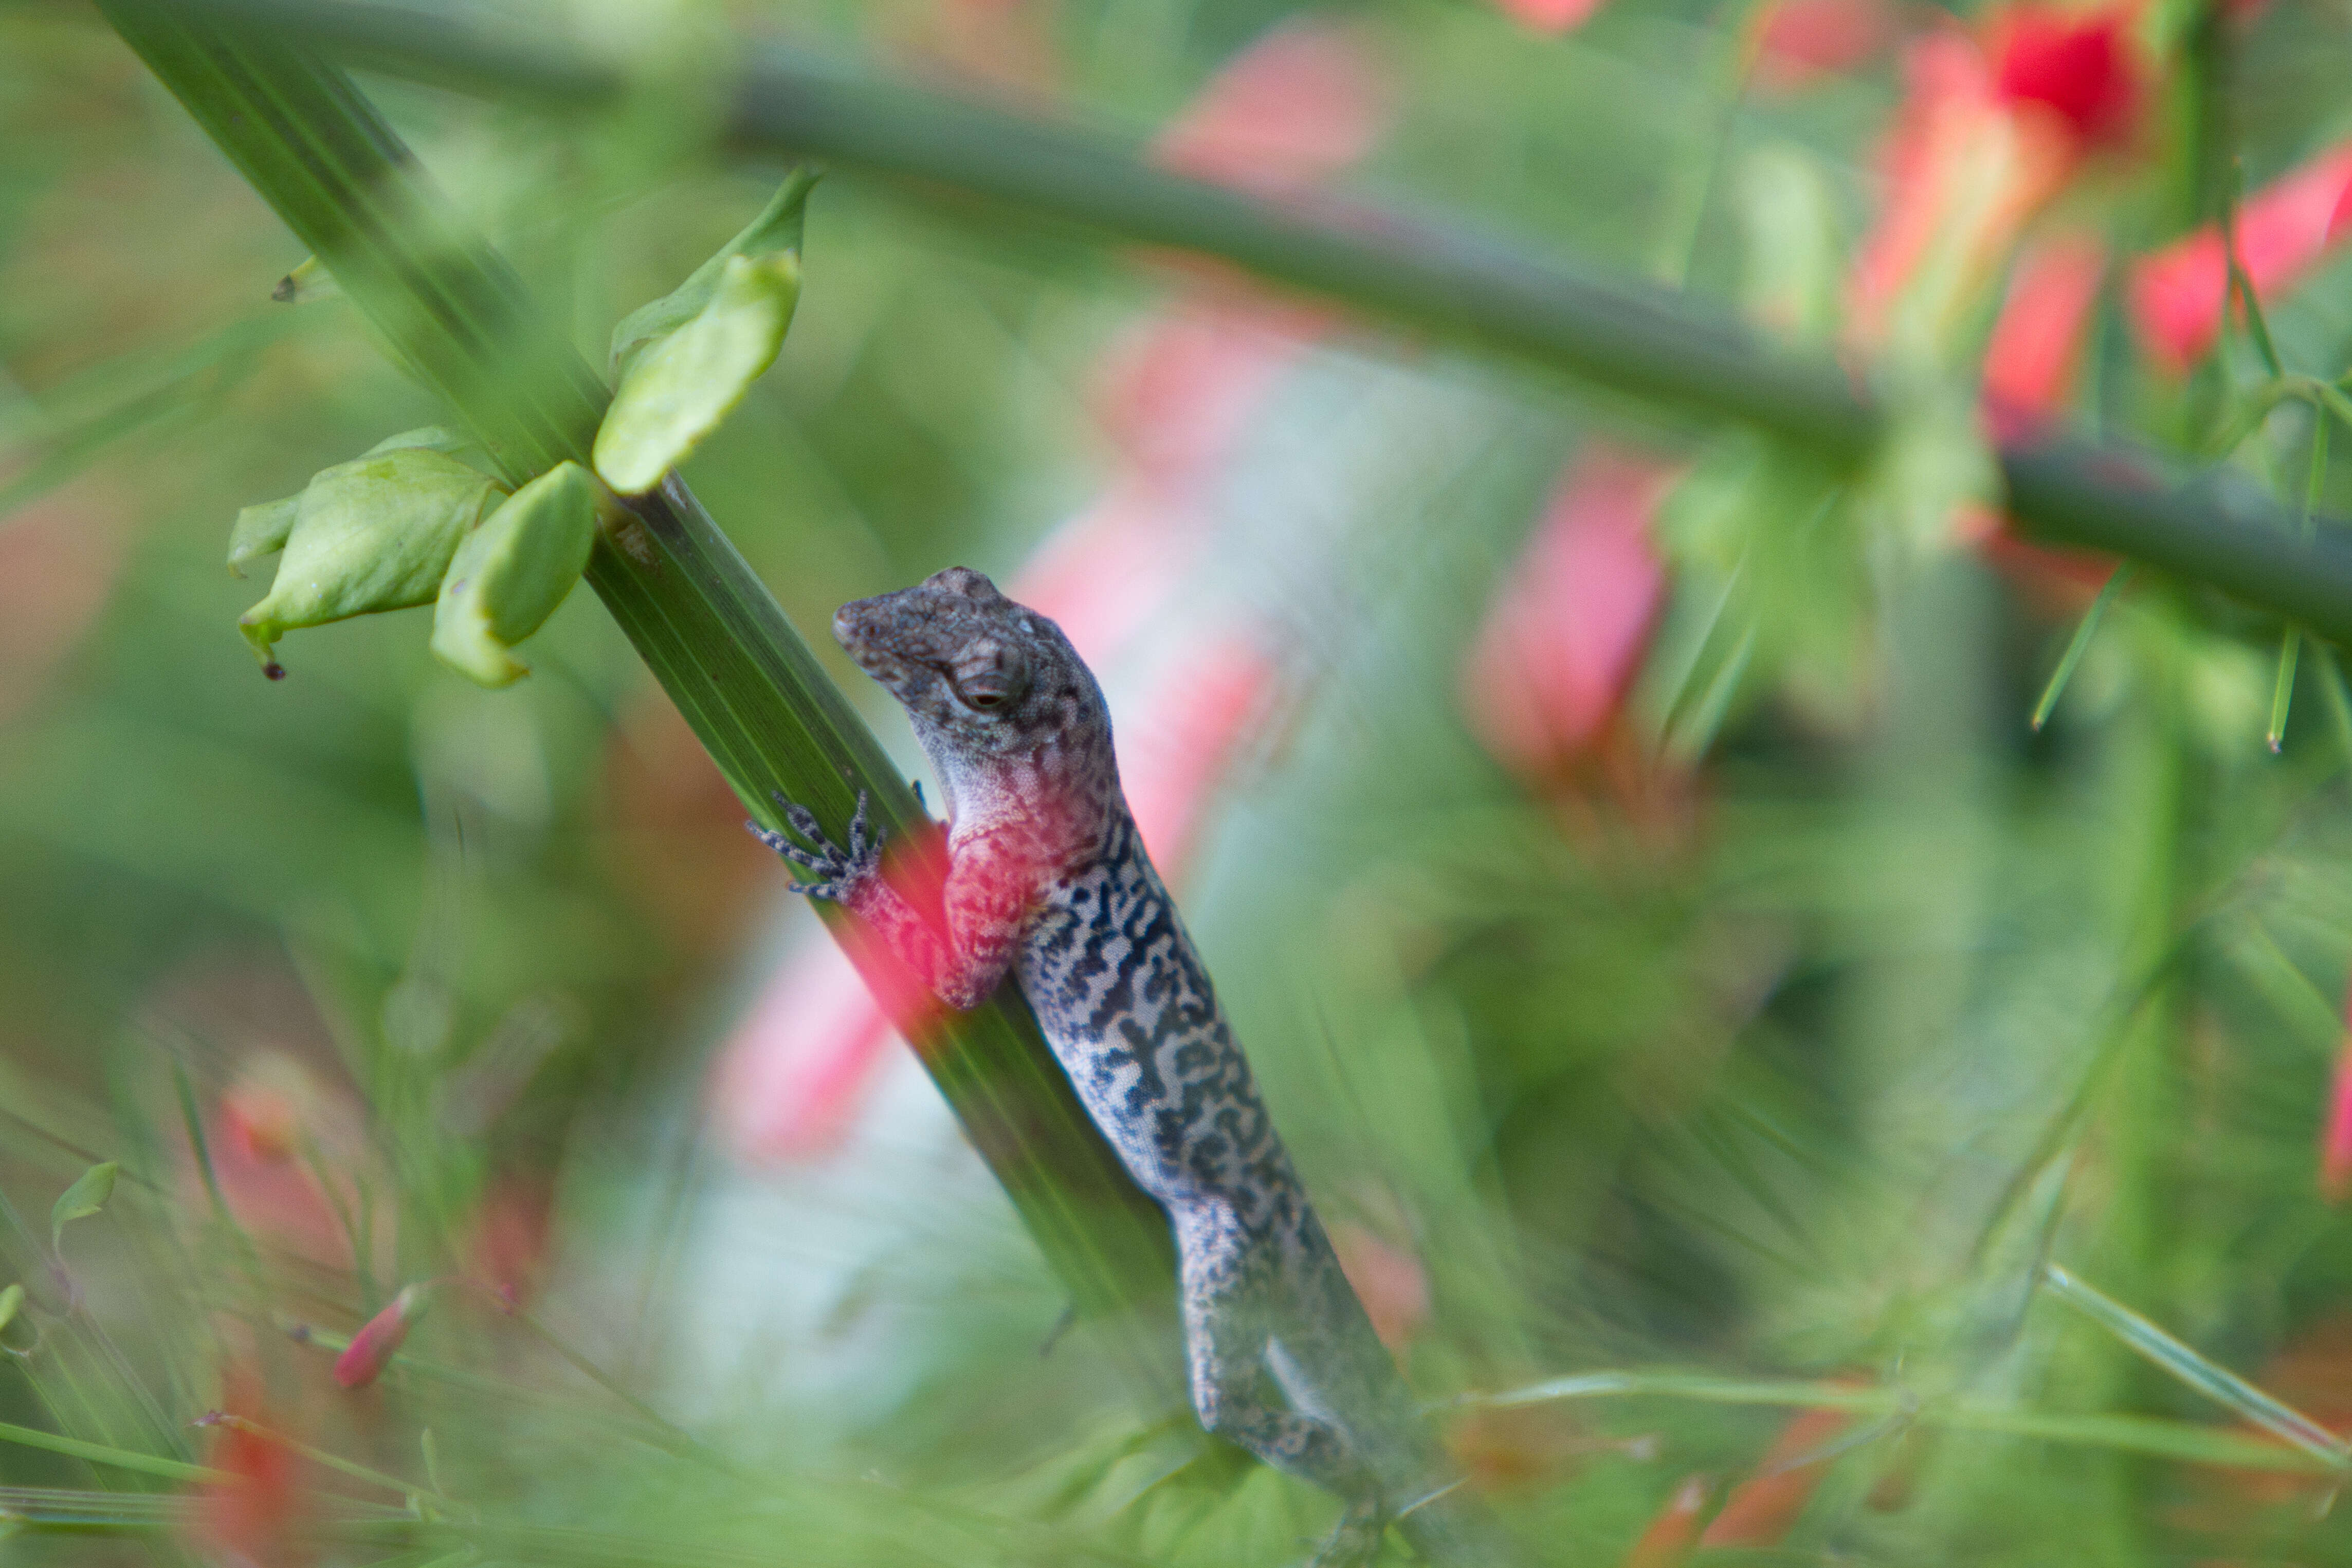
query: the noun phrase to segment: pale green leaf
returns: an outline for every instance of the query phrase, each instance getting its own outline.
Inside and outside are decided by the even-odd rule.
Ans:
[[[92,1165],[60,1195],[52,1209],[52,1249],[60,1245],[63,1227],[69,1222],[100,1213],[112,1194],[119,1171],[119,1163],[109,1161]]]
[[[1739,295],[1743,314],[1776,331],[1799,339],[1820,339],[1834,327],[1844,268],[1836,193],[1828,170],[1819,158],[1791,142],[1769,142],[1740,159],[1734,193],[1743,242]]]

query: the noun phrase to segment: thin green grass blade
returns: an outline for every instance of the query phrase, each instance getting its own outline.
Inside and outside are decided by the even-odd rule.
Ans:
[[[2245,911],[2227,928],[2236,939],[2223,943],[2221,951],[2269,1005],[2291,1037],[2309,1043],[2317,1058],[2332,1061],[2342,1043],[2343,1025],[2338,1004],[2328,999],[2282,949],[2258,912]]]
[[[1750,621],[1698,699],[1669,735],[1667,753],[1680,762],[1693,762],[1705,755],[1718,732],[1748,668],[1757,643],[1757,625]]]
[[[2298,532],[2307,542],[2310,538],[2327,469],[2330,430],[2329,408],[2315,401],[2313,409],[2313,426],[2306,486],[2298,520]],[[2300,627],[2290,626],[2284,634],[2266,743],[2274,754],[2282,748],[2295,678],[2301,642]]]
[[[1812,1381],[1737,1378],[1669,1370],[1601,1371],[1540,1382],[1500,1394],[1475,1396],[1458,1403],[1477,1407],[1507,1407],[1589,1398],[1656,1398],[1708,1404],[1847,1411],[1862,1416],[1898,1417],[1925,1426],[2136,1453],[2238,1468],[2305,1474],[2336,1474],[2342,1463],[2300,1446],[2284,1447],[2230,1431],[2185,1422],[2137,1415],[2047,1412],[1967,1400],[1925,1400],[1906,1389]]]
[[[2347,765],[2352,765],[2352,693],[2347,693],[2343,674],[2333,649],[2323,644],[2317,649],[2322,678],[2322,689],[2328,701],[2328,707],[2338,744]]]
[[[2126,562],[2116,568],[2084,616],[2034,709],[2029,724],[2038,733],[2047,721],[2074,675],[2106,613],[2132,575],[2133,565]]]
[[[2044,1281],[2061,1298],[2166,1373],[2310,1456],[2339,1469],[2352,1466],[2352,1447],[2314,1421],[2202,1355],[2133,1310],[2102,1293],[2056,1264],[2045,1265]]]
[[[2309,395],[2339,420],[2352,425],[2352,396],[2337,384],[2322,382],[2313,382],[2308,388]]]
[[[186,1495],[10,1487],[0,1487],[0,1528],[53,1531],[133,1533],[184,1527],[193,1511]]]
[[[229,395],[254,372],[264,348],[308,325],[297,313],[276,311],[235,323],[168,357],[101,366],[80,374],[42,401],[40,422],[47,427],[52,408],[55,424],[24,445],[37,454],[0,486],[0,519],[78,476],[119,443],[142,432],[165,428],[229,405]]]
[[[313,1463],[366,1484],[404,1496],[425,1498],[443,1506],[457,1506],[453,1500],[423,1485],[358,1463],[281,1431],[242,1417],[215,1412],[199,1424],[224,1425],[269,1441],[308,1458]]]
[[[2328,468],[2332,426],[2327,415],[2334,412],[2333,405],[2315,407],[2306,483],[2299,521],[2299,531],[2306,540],[2310,537],[2323,494]]]
[[[2249,333],[2273,383],[2284,379],[2286,373],[2271,334],[2256,291],[2243,264],[2239,245],[2238,218],[2243,179],[2242,165],[2233,161],[2224,185],[2220,220],[2230,291],[2244,310]],[[2225,309],[2221,324],[2223,334],[2219,342],[2226,345],[2229,315]]]
[[[132,1451],[6,1423],[0,1423],[0,1441],[80,1458],[98,1464],[173,1480],[203,1482],[229,1479],[224,1473],[199,1465]]]
[[[2267,748],[2275,754],[2281,751],[2289,714],[2301,643],[2300,631],[2291,626],[2282,636],[2273,694],[2266,736]]]

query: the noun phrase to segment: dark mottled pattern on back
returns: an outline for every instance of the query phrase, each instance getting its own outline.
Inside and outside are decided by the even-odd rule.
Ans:
[[[1041,889],[1016,959],[1021,985],[1085,1100],[1142,1186],[1166,1205],[1213,1194],[1232,1205],[1248,1229],[1295,1226],[1303,1200],[1245,1064],[1233,1041],[1180,918],[1123,809],[1109,821],[1099,858]]]
[[[958,567],[911,589],[845,605],[835,620],[836,638],[907,710],[948,794],[950,862],[942,934],[887,884],[860,816],[845,849],[825,837],[807,812],[788,806],[787,816],[814,849],[755,826],[761,838],[819,877],[803,889],[839,900],[877,928],[950,1005],[971,1006],[1013,972],[1090,1114],[1141,1186],[1166,1208],[1178,1238],[1192,1395],[1203,1425],[1279,1467],[1347,1497],[1353,1506],[1326,1560],[1359,1559],[1375,1548],[1383,1517],[1439,1482],[1405,1390],[1346,1280],[1282,1146],[1173,902],[1145,852],[1119,787],[1107,707],[1094,679],[1054,623],[1004,598],[982,574]],[[1493,1561],[1468,1515],[1449,1502],[1403,1521],[1423,1553],[1455,1563]]]

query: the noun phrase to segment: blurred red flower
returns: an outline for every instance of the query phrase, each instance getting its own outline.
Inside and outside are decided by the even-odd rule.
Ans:
[[[1361,1301],[1380,1340],[1392,1353],[1400,1353],[1426,1320],[1431,1307],[1428,1279],[1419,1258],[1410,1251],[1390,1242],[1363,1226],[1343,1221],[1330,1226],[1329,1239],[1346,1277]]]
[[[2346,141],[2248,196],[2238,207],[2235,228],[2239,261],[2258,299],[2266,300],[2297,283],[2341,240],[2352,213],[2352,142]],[[2219,334],[2227,276],[2225,244],[2218,225],[2209,225],[2135,263],[2129,283],[2130,316],[2154,363],[2179,374],[2210,349]]]
[[[2061,233],[2028,246],[2018,260],[1985,354],[1979,403],[1987,426],[1997,441],[2023,441],[2057,421],[2073,394],[2076,371],[2106,267],[2104,243],[2087,233]],[[1955,533],[1973,545],[2023,594],[2054,615],[2079,613],[2115,571],[2114,559],[2087,552],[2053,550],[2020,540],[2003,513],[1971,506],[1963,511]]]
[[[727,1144],[751,1159],[812,1160],[837,1150],[893,1031],[847,956],[836,943],[821,936],[804,942],[769,976],[749,1013],[737,1026],[718,1058],[710,1080],[709,1110]]]
[[[1673,1568],[1687,1556],[1697,1539],[1700,1523],[1712,1493],[1706,1479],[1701,1476],[1685,1477],[1621,1561],[1621,1568]]]
[[[1549,777],[1588,753],[1620,707],[1641,664],[1665,588],[1665,569],[1647,537],[1652,516],[1680,470],[1643,455],[1595,444],[1584,450],[1564,473],[1518,562],[1507,573],[1463,668],[1462,698],[1473,730],[1496,758],[1526,773]]]
[[[2047,5],[2020,5],[1995,14],[1989,27],[1989,44],[1996,63],[1995,90],[1999,99],[2011,106],[2042,106],[2063,121],[2078,149],[2121,148],[2134,137],[2146,89],[2140,58],[2130,37],[2132,8],[2124,5],[2090,13],[2073,13]]]
[[[1984,28],[1984,43],[1948,26],[1914,42],[1905,55],[1906,100],[1878,153],[1886,205],[1860,248],[1849,289],[1853,331],[1866,344],[1884,341],[1895,328],[1898,309],[1923,346],[1948,351],[2007,261],[2027,222],[2072,178],[2087,154],[2127,146],[2136,134],[2145,89],[2143,65],[2128,33],[2128,13],[2119,9],[2073,17],[2045,7],[2017,7],[1996,14]]]
[[[527,1300],[534,1294],[547,1265],[553,1217],[553,1194],[546,1176],[534,1173],[509,1173],[494,1180],[477,1205],[464,1252],[471,1276],[513,1301]]]
[[[1597,1437],[1580,1426],[1572,1404],[1549,1401],[1520,1405],[1473,1405],[1444,1424],[1444,1444],[1471,1486],[1482,1493],[1501,1494],[1549,1487],[1566,1478],[1585,1456],[1604,1450],[1643,1460],[1654,1458],[1655,1439],[1644,1436],[1623,1440]]]
[[[1216,474],[1278,381],[1336,318],[1328,310],[1247,294],[1182,299],[1139,321],[1105,350],[1092,379],[1090,410],[1118,455],[1119,482],[1148,485],[1157,493],[1186,490]],[[1053,570],[1042,556],[1056,546],[1051,540],[1024,570],[1024,582]]]
[[[351,1237],[335,1208],[338,1194],[348,1211],[357,1205],[357,1184],[349,1169],[364,1147],[356,1104],[344,1086],[327,1083],[291,1056],[266,1049],[249,1053],[207,1120],[205,1152],[221,1195],[241,1226],[265,1245],[337,1268],[352,1265]],[[184,1180],[192,1193],[202,1193],[205,1180],[191,1150]],[[341,1190],[332,1196],[321,1184],[322,1174]],[[317,1158],[297,1158],[307,1147]]]
[[[1769,91],[1791,91],[1854,68],[1886,46],[1895,34],[1895,18],[1885,0],[1776,0],[1760,13],[1755,33],[1755,57],[1749,76],[1758,87]]]
[[[1980,393],[1987,419],[2000,438],[2019,437],[2060,415],[2072,395],[2076,369],[2105,268],[2105,249],[2097,237],[2068,232],[2029,245],[2017,262],[1985,355]]]
[[[1288,195],[1311,186],[1362,158],[1389,121],[1386,84],[1368,52],[1350,33],[1327,23],[1302,22],[1277,26],[1229,61],[1154,142],[1153,161],[1180,174],[1268,195]]]
[[[226,1142],[243,1157],[257,1163],[274,1163],[291,1159],[299,1150],[300,1111],[294,1098],[283,1085],[259,1081],[249,1074],[226,1089],[221,1098],[218,1121]]]
[[[2335,1068],[2326,1116],[2323,1124],[2319,1153],[2318,1186],[2322,1196],[2330,1203],[2341,1203],[2352,1190],[2352,995],[2347,995],[2347,1019],[2345,1043]]]
[[[197,1555],[224,1568],[294,1568],[314,1557],[303,1541],[306,1520],[300,1458],[283,1440],[239,1424],[222,1422],[211,1426],[213,1436],[205,1464],[226,1479],[204,1482],[198,1489],[192,1532]],[[238,1368],[225,1380],[222,1407],[233,1414],[254,1412],[252,1418],[266,1426],[258,1376]]]
[[[1816,1408],[1800,1412],[1789,1421],[1749,1478],[1735,1487],[1697,1540],[1700,1547],[1768,1547],[1780,1543],[1802,1513],[1828,1467],[1817,1454],[1845,1428],[1853,1417],[1846,1412]]]
[[[1280,691],[1279,670],[1260,647],[1249,637],[1201,627],[1169,658],[1135,710],[1148,717],[1119,749],[1122,787],[1147,848],[1157,865],[1173,868],[1187,864],[1204,810],[1250,739],[1260,731]]]
[[[12,718],[46,689],[51,671],[69,655],[105,607],[131,540],[121,519],[139,514],[138,503],[96,479],[84,479],[0,517],[0,721]],[[0,452],[0,479],[14,477],[14,468]]]
[[[1603,0],[1496,0],[1498,8],[1516,22],[1534,32],[1548,35],[1564,34],[1582,26],[1603,5]]]

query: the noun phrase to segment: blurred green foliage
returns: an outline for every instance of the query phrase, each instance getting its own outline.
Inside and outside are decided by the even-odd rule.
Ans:
[[[2231,1415],[2036,1285],[2049,1259],[2324,1424],[2352,1415],[2352,1242],[2317,1161],[2352,951],[2351,720],[2331,655],[2305,650],[2283,750],[2264,748],[2279,627],[2176,584],[2123,596],[2038,734],[2028,724],[2080,607],[1901,529],[1968,491],[1973,426],[1931,408],[1925,478],[1860,486],[1809,459],[1465,361],[1346,335],[1288,364],[1219,481],[1220,542],[1253,579],[1218,591],[1277,616],[1302,688],[1234,781],[1187,901],[1198,934],[1326,1214],[1408,1257],[1432,1296],[1408,1365],[1433,1397],[1625,1367],[1696,1371],[1461,1419],[1454,1438],[1541,1562],[1620,1562],[1685,1479],[1801,1476],[1780,1556],[2022,1562],[2352,1561],[2326,1477],[2164,1456],[2248,1457]],[[709,1137],[706,1068],[788,916],[733,799],[596,604],[575,594],[531,643],[532,679],[493,695],[436,665],[420,610],[304,635],[268,686],[233,630],[252,593],[219,568],[231,519],[398,430],[441,418],[332,299],[269,302],[300,252],[112,37],[78,12],[0,11],[0,1279],[26,1291],[0,1348],[0,1563],[223,1560],[255,1540],[289,1563],[1285,1562],[1329,1516],[1328,1500],[1139,1419],[1083,1341],[1053,1346],[1059,1291],[919,1084],[888,1079],[866,1137],[823,1173],[746,1168]],[[798,625],[958,560],[1004,572],[1122,469],[1100,365],[1124,334],[1194,281],[947,198],[837,175],[811,201],[800,311],[780,361],[688,471]],[[1787,327],[1824,336],[1871,200],[1865,163],[1901,89],[1886,60],[1789,98],[1724,100],[1740,12],[1619,0],[1570,37],[1536,39],[1479,6],[1394,0],[1346,12],[1393,85],[1392,121],[1345,186],[1742,302],[1801,296]],[[597,361],[614,322],[706,258],[774,188],[776,168],[723,165],[698,146],[693,86],[659,82],[617,120],[569,119],[371,79],[371,92]],[[1598,435],[1691,464],[1655,524],[1677,577],[1627,714],[1631,771],[1529,782],[1490,759],[1463,718],[1463,658],[1564,461]],[[864,7],[595,8],[521,17],[601,41],[734,25],[910,70],[992,68],[1058,109],[1149,130],[1286,12],[1239,0],[1119,0],[998,8],[894,0]],[[2258,183],[2346,130],[2342,9],[2272,0],[2218,71],[2188,52],[2172,78]],[[2110,289],[2082,404],[2109,426],[2186,444],[2222,371],[2175,387],[2136,363]],[[502,1266],[530,1282],[529,1311],[446,1288],[376,1387],[334,1391],[329,1359],[403,1284]],[[2107,216],[2118,245],[2150,246],[2187,226],[2205,136],[2166,139]],[[2340,373],[2352,324],[2341,258],[2267,315],[2291,364]],[[1789,1410],[1732,1395],[1763,1379],[1850,1380],[1886,1398],[1767,1459]],[[37,1217],[99,1160],[123,1179],[55,1256]],[[2290,412],[2241,461],[2294,474],[2308,432]],[[221,1405],[288,1434],[309,1458],[247,1433],[189,1425]],[[248,1521],[194,1465],[250,1474]],[[839,660],[831,665],[888,734],[893,717]]]

